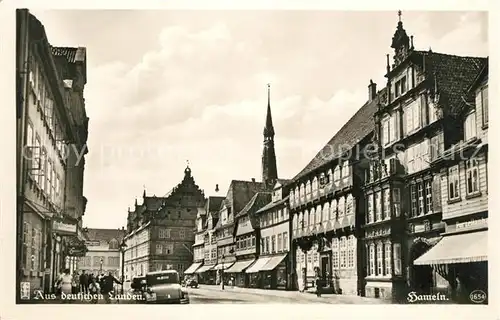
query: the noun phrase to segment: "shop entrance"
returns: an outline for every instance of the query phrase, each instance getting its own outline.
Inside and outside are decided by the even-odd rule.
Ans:
[[[417,292],[421,294],[430,294],[434,284],[434,279],[433,270],[431,266],[427,265],[414,265],[413,262],[419,257],[429,250],[431,246],[423,242],[419,241],[413,245],[410,252],[411,266],[410,285],[412,290]]]
[[[330,287],[331,281],[331,255],[327,253],[323,254],[321,254],[321,258],[320,271],[320,276],[322,280],[322,286],[325,287]]]

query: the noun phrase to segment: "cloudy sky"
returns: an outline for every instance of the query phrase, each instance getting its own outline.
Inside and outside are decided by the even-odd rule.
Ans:
[[[368,98],[367,86],[371,78],[382,87],[384,83],[385,55],[392,52],[390,45],[398,20],[397,12],[273,11],[32,11],[44,23],[50,43],[59,46],[86,46],[88,62],[88,81],[85,91],[87,113],[90,118],[87,162],[85,174],[85,194],[89,201],[83,223],[89,227],[114,228],[126,225],[127,208],[142,196],[144,185],[148,194],[162,196],[181,180],[188,159],[197,184],[209,195],[215,195],[215,183],[220,185],[220,195],[224,195],[231,179],[261,179],[262,134],[266,108],[266,84],[271,83],[271,103],[276,134],[275,138],[279,177],[291,178],[302,169],[317,152]],[[403,12],[402,20],[409,35],[414,35],[415,48],[460,55],[487,56],[487,15],[476,12]]]

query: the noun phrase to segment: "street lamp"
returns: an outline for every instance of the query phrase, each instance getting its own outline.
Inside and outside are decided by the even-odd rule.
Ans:
[[[102,274],[103,264],[103,259],[101,256],[100,261],[100,274]]]
[[[125,242],[125,239],[122,239],[122,241],[120,245],[121,257],[122,262],[121,267],[121,281],[122,283],[121,290],[122,295],[123,293],[124,273],[124,263],[125,251],[127,246]]]

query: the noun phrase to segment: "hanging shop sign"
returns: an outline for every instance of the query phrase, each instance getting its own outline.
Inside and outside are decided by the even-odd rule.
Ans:
[[[75,223],[66,222],[62,221],[58,221],[54,220],[53,223],[53,231],[59,234],[68,235],[76,235],[77,233],[77,224]]]

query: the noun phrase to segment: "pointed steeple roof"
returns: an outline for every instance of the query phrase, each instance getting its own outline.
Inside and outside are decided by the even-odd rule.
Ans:
[[[268,100],[267,109],[266,122],[264,130],[264,136],[267,137],[274,137],[275,134],[273,125],[271,112],[270,99],[270,84],[267,85],[268,89]]]

